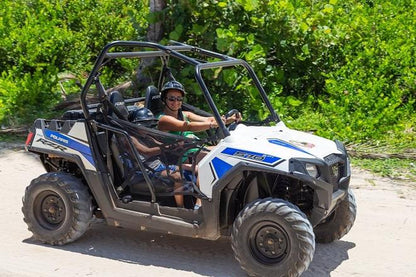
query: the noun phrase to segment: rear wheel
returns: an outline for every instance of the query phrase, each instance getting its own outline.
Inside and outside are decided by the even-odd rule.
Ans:
[[[249,204],[243,209],[235,220],[231,237],[233,251],[242,268],[251,276],[298,276],[307,269],[313,257],[315,246],[313,230],[311,224],[303,213],[294,205],[286,201],[278,199],[267,198],[259,200]]]
[[[24,221],[27,223],[29,231],[33,233],[34,238],[44,243],[55,245],[62,245],[73,241],[77,239],[85,233],[89,226],[92,218],[92,203],[90,194],[84,184],[77,178],[68,174],[57,172],[53,172],[44,174],[33,180],[26,190],[23,200],[23,204],[22,211],[24,215]]]
[[[316,242],[323,243],[329,243],[340,239],[349,232],[354,223],[356,216],[356,204],[355,197],[352,191],[349,188],[348,195],[338,206],[334,211],[324,222],[317,225],[314,229],[315,236],[316,238]]]

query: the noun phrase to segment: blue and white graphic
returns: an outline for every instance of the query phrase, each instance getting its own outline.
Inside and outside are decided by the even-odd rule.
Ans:
[[[60,145],[62,145],[72,149],[81,153],[91,164],[95,166],[94,160],[93,160],[91,152],[91,149],[87,146],[73,139],[58,132],[46,129],[45,128],[44,133],[45,137]]]
[[[254,162],[270,165],[274,165],[279,161],[282,159],[279,157],[274,156],[262,153],[255,152],[243,150],[232,148],[226,148],[220,153],[228,155],[241,159],[248,160]]]
[[[268,139],[268,142],[274,144],[291,149],[305,153],[311,155],[310,153],[300,148],[288,143],[287,142],[276,139]]]
[[[216,158],[213,159],[211,163],[212,163],[213,168],[218,178],[221,178],[228,170],[232,168],[232,165],[231,165],[220,159],[216,157]]]

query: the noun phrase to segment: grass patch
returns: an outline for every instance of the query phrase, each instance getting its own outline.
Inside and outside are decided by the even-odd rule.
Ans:
[[[370,159],[356,158],[352,158],[351,162],[353,166],[357,166],[361,168],[365,169],[382,176],[391,178],[395,179],[408,180],[416,183],[416,161],[413,159],[399,159],[395,158],[385,159]]]
[[[24,143],[26,139],[27,135],[27,134],[22,135],[10,134],[0,134],[0,142],[13,143]]]
[[[347,145],[348,151],[352,157],[351,160],[353,166],[357,166],[384,177],[388,177],[393,179],[404,180],[412,182],[416,182],[416,143],[414,137],[414,132],[410,133],[406,133],[396,134],[396,136],[387,137],[383,140],[373,141],[369,141],[365,143]]]
[[[344,142],[351,157],[352,165],[367,170],[380,176],[387,177],[394,179],[416,182],[416,131],[414,127],[415,118],[408,121],[408,126],[400,131],[376,135],[372,138],[370,138],[364,142],[360,141],[355,142],[345,138],[339,137],[337,132],[322,131],[325,134],[321,134],[317,131],[326,129],[322,127],[325,118],[318,112],[309,111],[309,116],[304,115],[292,120],[288,120],[287,125],[292,128],[305,131],[312,131],[318,135],[331,139],[338,139]]]

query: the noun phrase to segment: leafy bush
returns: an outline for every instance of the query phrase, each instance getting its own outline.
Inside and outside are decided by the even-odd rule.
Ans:
[[[137,39],[145,33],[147,24],[161,18],[165,25],[165,42],[169,39],[178,40],[245,59],[253,66],[277,111],[288,124],[304,130],[312,130],[325,137],[357,142],[372,140],[392,144],[403,143],[405,147],[415,146],[416,66],[415,54],[416,46],[416,28],[414,13],[416,4],[412,1],[367,1],[363,2],[331,0],[321,1],[295,1],[291,0],[269,1],[227,0],[209,1],[167,0],[167,8],[163,12],[150,14],[146,1],[92,0],[81,1],[5,0],[0,5],[0,122],[11,124],[29,120],[46,110],[60,99],[57,72],[72,72],[80,78],[88,71],[101,47],[111,41],[121,39]],[[177,73],[180,80],[190,78],[190,71],[185,69]],[[226,107],[234,100],[222,98]],[[260,105],[260,99],[254,99],[253,107]]]
[[[331,0],[327,1],[249,1],[245,0],[223,1],[178,1],[180,5],[175,5],[173,0],[167,11],[171,26],[167,33],[170,38],[200,44],[212,49],[245,59],[253,66],[278,111],[289,124],[307,130],[313,130],[326,137],[358,142],[370,139],[377,140],[403,140],[408,142],[415,141],[415,74],[416,62],[414,58],[416,46],[414,11],[416,7],[412,1],[388,2],[368,1],[364,2]]]
[[[381,139],[394,133],[398,133],[409,130],[409,118],[414,118],[414,112],[416,96],[415,76],[415,45],[416,37],[413,12],[415,5],[398,5],[386,2],[375,6],[356,6],[349,19],[351,36],[345,41],[342,52],[345,57],[346,62],[342,67],[327,74],[325,90],[328,94],[320,98],[319,103],[323,111],[333,122],[327,130],[322,128],[321,134],[332,136],[336,135],[341,138],[356,141],[365,141],[369,139]]]
[[[113,40],[133,40],[138,38],[146,25],[145,16],[148,12],[148,8],[142,1],[98,0],[85,0],[57,1],[35,0],[31,1],[21,0],[5,0],[0,3],[0,111],[0,123],[11,124],[18,124],[32,120],[49,109],[55,103],[60,100],[60,94],[57,75],[60,72],[74,72],[78,77],[82,77],[85,71],[90,69],[98,53],[104,45]]]

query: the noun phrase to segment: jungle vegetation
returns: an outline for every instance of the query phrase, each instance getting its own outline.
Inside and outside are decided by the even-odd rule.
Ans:
[[[0,4],[0,123],[4,128],[30,124],[36,117],[47,117],[63,111],[54,111],[53,107],[64,100],[61,87],[64,76],[74,76],[83,83],[103,45],[115,40],[151,40],[165,43],[171,39],[202,47],[247,60],[254,67],[278,113],[288,126],[307,131],[332,139],[339,139],[351,145],[371,150],[377,147],[386,153],[413,154],[406,160],[411,168],[416,149],[416,2],[409,0],[379,1],[331,0],[320,1],[274,0],[168,0],[164,1],[122,0],[3,0]],[[67,97],[79,93],[79,87],[74,83],[65,82]]]

